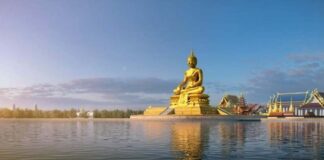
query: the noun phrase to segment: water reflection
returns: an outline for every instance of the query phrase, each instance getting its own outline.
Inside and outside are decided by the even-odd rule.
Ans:
[[[282,147],[282,151],[287,153],[289,155],[294,156],[294,154],[298,155],[300,159],[301,157],[308,158],[312,157],[314,159],[324,159],[323,151],[324,153],[323,147],[321,148],[324,144],[324,123],[319,121],[311,122],[304,122],[296,121],[294,122],[267,122],[268,134],[269,142],[271,147],[275,148]]]
[[[297,121],[239,122],[205,121],[141,121],[119,120],[97,120],[89,121],[67,120],[61,121],[39,120],[35,121],[15,120],[6,121],[0,119],[0,159],[33,159],[37,157],[41,159],[141,159],[324,159],[324,122],[318,121],[307,122]]]
[[[303,143],[308,144],[316,144],[320,143],[321,137],[321,133],[324,133],[324,123],[314,122],[268,122],[267,125],[269,133],[268,133],[270,141],[273,144],[284,142],[287,143],[291,141],[284,141],[287,140],[296,140],[303,141]]]
[[[158,121],[152,121],[150,122],[145,122],[143,126],[144,130],[143,129],[145,137],[146,138],[151,141],[151,142],[156,140],[160,141],[162,137],[163,140],[166,134],[167,136],[169,131],[170,125],[171,124],[166,123],[162,123]],[[136,128],[140,128],[142,124],[143,123],[135,123],[134,129]]]
[[[173,150],[178,151],[183,159],[201,159],[204,147],[204,143],[208,143],[209,127],[202,127],[202,126],[201,122],[186,122],[188,123],[182,122],[183,123],[177,122],[179,123],[176,123],[171,126],[172,130],[171,137],[172,141],[171,145]]]
[[[178,159],[203,159],[213,157],[211,158],[232,159],[258,159],[256,158],[271,159],[323,159],[324,150],[320,148],[324,143],[324,122],[288,122],[217,122],[213,121],[205,122],[201,121],[191,122],[180,121],[178,122],[170,122],[166,123],[156,122],[151,122],[145,125],[148,128],[146,133],[150,139],[163,139],[168,132],[170,132],[170,144],[173,156]]]
[[[219,142],[222,147],[220,149],[220,157],[223,158],[229,158],[227,157],[233,156],[233,154],[241,153],[244,148],[246,129],[247,126],[248,128],[248,125],[244,123],[236,123],[224,122],[220,122],[216,127],[218,135]]]

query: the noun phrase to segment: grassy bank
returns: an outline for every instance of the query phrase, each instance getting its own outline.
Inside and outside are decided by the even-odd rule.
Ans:
[[[55,110],[50,110],[26,109],[28,108],[22,109],[18,108],[13,110],[6,108],[1,108],[0,111],[0,118],[77,118],[77,112],[79,112],[75,109],[63,110],[53,109]],[[123,110],[108,110],[102,109],[104,110],[94,110],[93,113],[93,117],[96,118],[128,118],[132,115],[136,115],[141,114],[144,112],[141,110],[129,110],[131,109]],[[85,112],[80,115],[80,117],[84,118],[88,118],[86,112]]]

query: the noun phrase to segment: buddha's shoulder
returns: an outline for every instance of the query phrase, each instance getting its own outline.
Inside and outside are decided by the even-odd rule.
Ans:
[[[203,72],[202,71],[200,68],[195,68],[195,71]]]
[[[189,70],[185,71],[185,74],[192,74],[194,72],[201,72],[203,71],[199,68],[196,68],[192,69],[187,69]]]

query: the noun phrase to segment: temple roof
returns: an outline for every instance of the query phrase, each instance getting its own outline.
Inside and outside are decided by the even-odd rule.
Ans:
[[[324,92],[319,92],[319,94],[322,96],[320,97],[324,97]]]
[[[276,103],[277,103],[278,107],[279,107],[280,103],[282,107],[287,108],[289,107],[292,102],[292,104],[293,106],[298,107],[302,106],[306,101],[310,98],[311,94],[310,92],[292,92],[290,93],[278,93],[273,96],[270,100],[271,104]]]
[[[306,91],[307,92],[301,92],[283,93],[279,93],[275,94],[273,97],[270,97],[270,102],[271,106],[274,106],[276,104],[278,108],[281,104],[281,107],[285,108],[289,108],[291,104],[295,107],[299,107],[302,109],[319,109],[319,108],[323,109],[324,107],[324,92],[320,92],[316,89],[315,89],[310,92]]]
[[[233,104],[237,104],[239,102],[239,98],[237,96],[233,95],[225,95],[223,98],[227,100],[229,102]]]
[[[283,103],[292,101],[293,102],[305,102],[310,96],[309,92],[297,92],[293,93],[277,93],[277,94],[274,99],[277,102],[281,102],[279,101],[283,102]]]
[[[323,107],[318,103],[308,103],[303,105],[302,104],[301,109],[323,109]]]
[[[237,96],[233,95],[224,95],[219,104],[220,105],[223,107],[233,107],[238,104],[239,100],[239,98]]]

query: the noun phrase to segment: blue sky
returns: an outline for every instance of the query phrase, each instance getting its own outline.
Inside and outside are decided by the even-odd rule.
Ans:
[[[82,0],[56,1],[38,0],[14,1],[0,0],[0,106],[10,106],[14,103],[18,106],[38,106],[46,108],[57,107],[65,108],[85,106],[91,108],[144,108],[148,105],[167,105],[171,91],[181,80],[186,67],[186,59],[192,47],[198,58],[198,66],[204,70],[206,92],[211,95],[212,106],[216,104],[224,93],[232,94],[245,93],[248,102],[265,103],[274,92],[302,91],[315,88],[324,90],[324,86],[321,82],[324,77],[324,10],[324,2],[308,0],[216,0],[210,1],[172,0],[126,0],[86,1]]]

